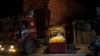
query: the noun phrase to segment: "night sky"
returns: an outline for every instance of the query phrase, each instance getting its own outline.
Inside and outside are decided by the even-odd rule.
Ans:
[[[17,14],[21,14],[22,12],[22,4],[23,0],[0,0],[0,18],[8,16]],[[82,4],[82,3],[87,5],[88,3],[89,5],[90,1],[95,3],[95,1],[93,0],[75,0],[77,1]],[[99,4],[97,0],[96,1],[96,3]],[[92,8],[92,5],[91,6]]]
[[[0,18],[7,16],[18,14],[22,13],[22,0],[0,0]]]

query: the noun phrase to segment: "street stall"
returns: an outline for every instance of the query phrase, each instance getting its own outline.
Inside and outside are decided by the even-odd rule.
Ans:
[[[65,32],[64,27],[60,26],[53,26],[55,27],[50,27],[48,30],[49,40],[48,45],[49,53],[65,53],[66,49],[66,43]]]

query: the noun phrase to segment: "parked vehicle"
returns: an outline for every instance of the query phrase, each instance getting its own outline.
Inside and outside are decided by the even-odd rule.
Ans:
[[[15,39],[11,41],[14,41],[9,43],[13,43],[16,42],[17,46],[16,45],[17,49],[16,51],[23,51],[27,54],[30,54],[35,52],[37,48],[37,46],[38,48],[40,44],[39,43],[40,41],[38,39],[37,31],[35,18],[33,17],[34,13],[34,12],[35,11],[31,10],[29,12],[24,15],[20,16],[19,19],[18,19],[13,23],[15,23],[14,30],[10,33],[14,36],[11,38]],[[1,51],[4,51],[4,47],[5,49],[7,48],[2,46],[5,45],[3,40],[0,39],[0,41],[1,43],[2,41],[2,45],[0,42],[0,48]],[[10,48],[14,48],[16,46],[12,44],[10,47]],[[15,49],[12,51],[15,52]],[[1,38],[3,38],[2,36]],[[11,51],[10,49],[9,51]]]

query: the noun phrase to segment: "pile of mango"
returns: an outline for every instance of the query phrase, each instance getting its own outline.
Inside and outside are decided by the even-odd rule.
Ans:
[[[59,42],[57,43],[61,42],[65,42],[65,38],[62,36],[55,36],[51,38],[50,37],[49,43],[56,43]]]

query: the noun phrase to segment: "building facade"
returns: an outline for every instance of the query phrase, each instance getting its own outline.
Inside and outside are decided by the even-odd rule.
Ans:
[[[51,26],[60,25],[64,25],[65,27],[66,34],[66,38],[68,41],[68,43],[73,43],[75,39],[74,40],[73,27],[73,23],[72,25],[73,21],[73,20],[78,19],[78,20],[85,19],[90,19],[95,17],[95,11],[94,6],[92,6],[93,4],[92,3],[88,4],[89,1],[86,1],[88,2],[81,0],[83,1],[73,0],[24,0],[23,7],[23,11],[25,12],[31,9],[34,9],[36,13],[36,18],[38,19],[37,22],[44,22],[46,23],[41,24],[45,26],[45,28],[47,28]],[[40,14],[45,13],[42,15]],[[86,41],[88,40],[83,40]],[[40,25],[39,23],[38,25]],[[45,30],[44,28],[43,30]],[[94,17],[91,17],[92,16]]]

